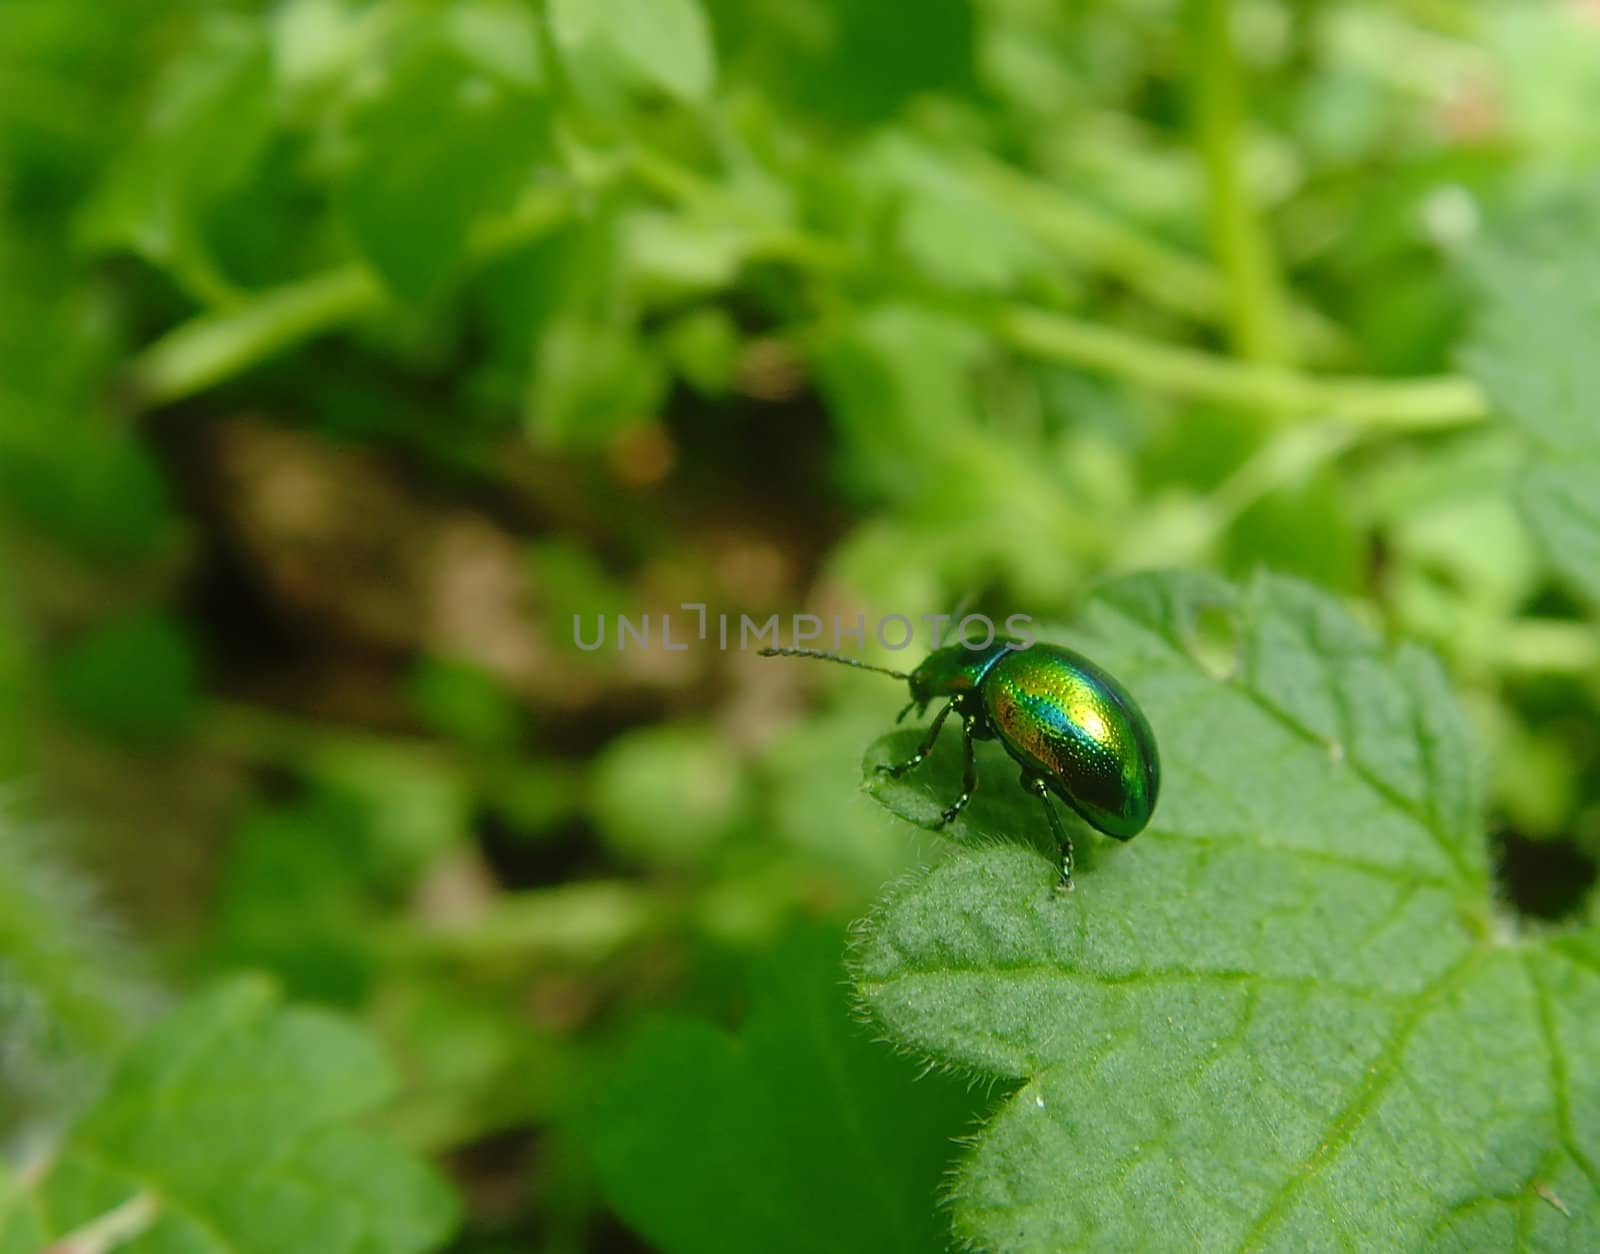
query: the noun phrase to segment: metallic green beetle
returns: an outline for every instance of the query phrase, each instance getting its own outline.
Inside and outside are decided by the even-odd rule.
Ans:
[[[978,650],[959,643],[934,651],[910,674],[875,666],[835,654],[805,649],[762,649],[762,656],[799,656],[834,661],[908,680],[912,699],[899,718],[916,708],[920,717],[934,700],[950,698],[935,718],[916,753],[904,762],[877,768],[896,778],[924,762],[949,714],[960,714],[964,736],[963,792],[941,815],[940,825],[951,822],[966,806],[977,786],[973,741],[996,738],[1021,767],[1021,785],[1040,798],[1052,831],[1063,852],[1063,885],[1072,887],[1073,846],[1047,796],[1052,792],[1097,830],[1125,842],[1147,826],[1158,800],[1160,769],[1156,740],[1147,720],[1126,690],[1110,675],[1076,651],[1042,642],[1024,646],[1016,639],[1001,637]]]

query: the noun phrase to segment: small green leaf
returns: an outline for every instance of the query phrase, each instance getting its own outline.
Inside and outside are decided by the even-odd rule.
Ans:
[[[1592,232],[1586,225],[1570,242],[1565,229],[1482,258],[1476,273],[1486,302],[1476,340],[1463,357],[1498,407],[1526,434],[1534,454],[1517,490],[1517,502],[1553,566],[1594,602],[1600,603],[1600,362],[1592,348],[1600,329],[1600,265],[1587,244]]]
[[[1600,262],[1579,248],[1549,256],[1534,255],[1530,250],[1517,249],[1485,258],[1477,273],[1486,303],[1476,339],[1464,355],[1469,366],[1500,408],[1547,449],[1572,452],[1600,450],[1600,362],[1589,349],[1600,320]]]
[[[138,611],[97,628],[68,648],[56,662],[55,685],[60,702],[70,715],[104,735],[135,742],[167,741],[183,733],[192,719],[198,698],[198,668],[192,647],[181,625],[164,615]]]
[[[946,460],[955,435],[974,424],[975,404],[973,377],[983,351],[982,337],[966,324],[945,315],[907,304],[893,304],[863,309],[827,343],[820,361],[820,381],[830,415],[848,452],[843,467],[854,489],[908,499],[927,491]]]
[[[593,765],[593,819],[611,846],[635,858],[663,864],[702,865],[710,850],[725,837],[748,802],[746,782],[723,737],[712,730],[687,723],[669,723],[631,730],[615,739],[600,752]]]
[[[9,1203],[0,1181],[0,1251],[19,1254],[92,1225],[130,1224],[129,1254],[275,1254],[287,1250],[315,1250],[328,1254],[404,1254],[436,1248],[454,1224],[455,1204],[446,1187],[421,1163],[388,1141],[351,1123],[387,1099],[391,1083],[386,1063],[368,1037],[329,1014],[281,1007],[265,982],[241,981],[182,1006],[135,1046],[109,1084],[26,1191],[27,1205]]]
[[[268,45],[257,25],[231,16],[215,16],[201,23],[191,50],[171,65],[158,84],[137,140],[126,148],[84,214],[83,231],[90,244],[100,247],[128,246],[157,261],[174,266],[202,287],[213,279],[197,242],[200,216],[220,194],[244,181],[269,137],[272,120],[272,68]]]
[[[793,937],[761,970],[753,1011],[737,1039],[704,1022],[683,1019],[660,1022],[639,1035],[609,1082],[591,1123],[591,1139],[604,1187],[619,1214],[668,1254],[853,1252],[923,1254],[946,1244],[936,1199],[955,1136],[964,1130],[973,1102],[963,1086],[933,1075],[917,1080],[917,1068],[877,1047],[851,1015],[841,984],[838,936],[813,932]]]
[[[594,49],[621,64],[632,78],[688,102],[708,97],[715,80],[715,57],[709,24],[697,0],[551,0],[550,21],[555,39],[567,57],[570,73],[586,67],[585,49]]]
[[[1352,525],[1341,482],[1331,471],[1322,471],[1289,488],[1268,494],[1243,511],[1224,538],[1227,568],[1241,572],[1267,569],[1296,576],[1337,591],[1362,587],[1368,560],[1363,533]]]
[[[373,898],[371,841],[362,807],[347,797],[323,793],[281,807],[256,809],[244,815],[231,834],[218,885],[214,943],[216,960],[229,966],[270,971],[294,996],[336,1004],[357,1004],[369,990],[372,973]]]
[[[736,232],[706,224],[684,216],[645,210],[627,215],[621,222],[622,261],[643,292],[659,292],[663,298],[725,287],[732,283],[742,259],[743,241]]]
[[[886,121],[919,95],[957,97],[974,89],[977,74],[975,5],[969,0],[812,0],[801,6],[745,0],[708,0],[721,45],[751,62],[764,91],[797,107],[799,114],[841,125],[867,127]]]
[[[543,85],[543,69],[539,48],[540,37],[533,9],[519,0],[459,0],[448,9],[448,28],[454,44],[480,66],[526,88],[534,89]]]
[[[343,183],[343,201],[352,230],[367,259],[399,294],[418,301],[433,295],[452,274],[462,257],[473,221],[509,197],[548,142],[548,119],[542,101],[502,74],[485,73],[477,62],[446,41],[429,41],[394,68],[382,93],[361,112],[353,131],[358,153]]]
[[[552,319],[540,329],[532,372],[524,399],[527,427],[538,441],[553,446],[600,447],[621,429],[651,417],[666,382],[663,364],[645,350],[634,326],[618,321],[614,312],[606,316],[565,315]]]
[[[885,132],[864,146],[856,160],[859,180],[883,201],[894,219],[894,236],[899,249],[917,272],[954,286],[985,290],[1006,289],[1030,274],[1049,273],[1051,261],[1040,244],[1028,234],[1005,205],[932,147],[901,132]]]
[[[731,316],[720,308],[705,308],[685,315],[670,323],[663,338],[664,354],[682,377],[701,394],[710,396],[723,395],[734,385],[741,349],[738,327]]]
[[[452,657],[423,658],[411,675],[407,687],[408,702],[432,731],[485,751],[502,751],[514,747],[522,730],[523,719],[520,707],[498,678],[478,665]]]
[[[1077,891],[1060,892],[1036,800],[1022,798],[1008,759],[982,758],[979,795],[1015,793],[969,811],[953,835],[979,847],[891,890],[862,932],[854,963],[860,994],[896,1044],[940,1062],[1011,1082],[953,1183],[956,1234],[979,1248],[1011,1251],[1172,1249],[1210,1250],[1588,1248],[1600,1240],[1600,1078],[1585,1061],[1600,1052],[1600,969],[1592,933],[1521,936],[1492,900],[1469,741],[1438,666],[1414,647],[1388,648],[1322,593],[1282,579],[1261,579],[1241,592],[1211,579],[1149,576],[1111,585],[1068,639],[1125,681],[1150,717],[1162,750],[1165,790],[1150,829],[1123,845],[1083,832]],[[959,788],[958,755],[945,751],[901,782],[873,782],[880,799],[926,825]],[[1197,660],[1201,633],[1221,615],[1238,637],[1236,673],[1221,679]],[[905,746],[878,745],[868,764]]]
[[[150,557],[171,532],[172,522],[166,484],[150,450],[98,414],[75,412],[49,416],[31,409],[19,414],[15,427],[8,430],[9,418],[0,418],[0,504],[15,511],[32,526],[97,558],[123,561]]]
[[[1527,521],[1543,545],[1553,565],[1586,594],[1590,601],[1600,605],[1600,456],[1564,461],[1538,461],[1528,467],[1519,482],[1515,499]]]

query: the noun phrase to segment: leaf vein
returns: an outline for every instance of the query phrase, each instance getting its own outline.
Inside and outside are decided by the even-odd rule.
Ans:
[[[1246,1251],[1256,1248],[1262,1236],[1285,1210],[1301,1189],[1335,1158],[1356,1131],[1367,1114],[1399,1074],[1399,1063],[1411,1038],[1432,1007],[1472,969],[1481,957],[1481,951],[1474,949],[1413,999],[1411,1009],[1373,1061],[1350,1100],[1338,1110],[1318,1140],[1316,1147],[1300,1166],[1286,1177],[1247,1230],[1239,1249]]]
[[[1176,843],[1222,847],[1243,847],[1298,860],[1311,861],[1388,880],[1408,886],[1414,885],[1433,888],[1454,894],[1460,886],[1456,882],[1428,871],[1401,864],[1391,866],[1324,850],[1268,843],[1249,833],[1181,834],[1170,830],[1152,827],[1140,835],[1143,840],[1154,839]]]
[[[1536,969],[1533,960],[1533,950],[1524,955],[1523,966],[1533,993],[1538,1012],[1539,1027],[1544,1043],[1550,1069],[1551,1096],[1562,1144],[1589,1183],[1596,1196],[1600,1198],[1600,1170],[1579,1145],[1571,1109],[1569,1089],[1570,1075],[1567,1058],[1561,1046],[1555,1023],[1553,1002],[1548,988]]]
[[[1382,780],[1353,755],[1353,746],[1347,745],[1344,761],[1349,770],[1377,797],[1421,827],[1464,880],[1472,878],[1463,856],[1442,830],[1436,826],[1422,804],[1407,797],[1393,786]],[[1310,743],[1325,748],[1327,744],[1325,739],[1279,706],[1263,693],[1236,682],[1233,687],[1259,708],[1291,732]]]
[[[1381,1003],[1408,999],[1410,994],[1386,994],[1372,988],[1312,977],[1282,976],[1240,969],[1162,969],[1093,973],[1051,964],[1031,963],[921,967],[906,967],[889,979],[859,979],[857,986],[868,997],[909,979],[950,976],[1051,978],[1108,987],[1133,986],[1146,983],[1204,983],[1243,984],[1261,988],[1280,988],[1300,992],[1341,994],[1355,999]]]

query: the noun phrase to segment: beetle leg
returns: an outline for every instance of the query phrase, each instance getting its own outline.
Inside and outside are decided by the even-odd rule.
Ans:
[[[1070,837],[1065,830],[1050,800],[1047,786],[1041,777],[1024,772],[1021,781],[1024,788],[1036,794],[1040,800],[1059,848],[1063,851],[1062,874],[1062,888],[1069,891],[1073,889],[1072,873],[1074,861],[1073,845]]]
[[[976,720],[972,714],[966,714],[963,724],[964,742],[963,791],[953,804],[941,813],[940,826],[947,824],[955,819],[968,804],[977,785],[973,740]]]
[[[914,755],[902,763],[894,764],[880,764],[876,770],[896,778],[915,768],[924,760],[931,751],[944,722],[950,713],[955,709],[957,702],[953,699],[937,715],[922,743]]]

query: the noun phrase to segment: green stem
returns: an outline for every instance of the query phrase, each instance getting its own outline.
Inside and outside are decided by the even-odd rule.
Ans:
[[[130,1244],[147,1231],[161,1215],[162,1203],[158,1195],[148,1189],[135,1194],[108,1211],[64,1236],[47,1247],[51,1254],[108,1254]]]
[[[129,386],[139,407],[154,407],[180,400],[224,381],[294,345],[381,308],[387,297],[378,280],[363,267],[354,264],[257,294],[237,307],[201,315],[175,328],[139,354],[130,367]]]
[[[994,335],[1020,352],[1121,378],[1166,394],[1228,405],[1341,420],[1376,429],[1414,430],[1461,425],[1485,417],[1487,402],[1472,381],[1454,376],[1414,380],[1319,377],[1268,364],[1243,362],[1130,334],[1048,311],[1014,305],[988,319]],[[369,271],[354,264],[261,294],[237,308],[203,314],[169,332],[134,360],[133,375],[137,398],[146,406],[169,403],[210,387],[295,344],[386,307],[391,298]],[[476,237],[469,259],[480,265],[540,236],[571,213],[572,197],[566,190],[545,188],[530,193],[514,213],[487,225]],[[657,153],[636,153],[629,168],[658,193],[671,200],[747,220],[751,211],[709,182]],[[766,223],[759,244],[762,251],[824,270],[847,265],[848,256],[837,243]]]
[[[1019,305],[1006,308],[988,320],[992,333],[1019,351],[1130,380],[1159,392],[1235,406],[1339,420],[1369,427],[1411,431],[1468,424],[1487,415],[1487,401],[1474,382],[1456,375],[1413,380],[1308,375],[1278,365],[1243,362],[1118,331],[1080,319]],[[748,218],[748,207],[735,207],[715,185],[658,153],[643,150],[635,154],[634,166],[648,186],[670,200],[709,212]],[[796,252],[827,256],[830,266],[842,263],[832,242],[803,236]],[[1192,300],[1196,271],[1185,270]]]
[[[137,356],[131,366],[129,381],[135,404],[145,409],[181,400],[235,376],[277,354],[339,326],[381,311],[394,299],[375,276],[362,265],[354,263],[253,295],[237,305],[202,314],[172,330]],[[529,192],[511,213],[483,224],[468,249],[468,264],[481,266],[537,238],[563,220],[571,210],[571,197],[565,189],[537,188]]]
[[[1233,38],[1231,0],[1191,0],[1189,17],[1194,45],[1194,105],[1197,134],[1210,192],[1212,241],[1227,284],[1228,321],[1234,349],[1246,360],[1277,364],[1289,360],[1282,290],[1273,251],[1252,202],[1244,164],[1244,87]]]
[[[631,166],[641,183],[667,200],[731,223],[751,233],[750,252],[775,259],[791,261],[821,271],[838,271],[850,263],[848,251],[836,242],[787,226],[778,226],[752,205],[730,194],[717,183],[655,151],[641,147],[631,152]]]
[[[1210,320],[1222,310],[1225,288],[1212,266],[1137,232],[1112,216],[987,155],[975,152],[967,160],[970,173],[1013,213],[1035,236],[1072,260],[1091,261],[1149,298],[1157,306],[1197,320]]]
[[[967,157],[968,172],[1010,210],[1040,241],[1071,262],[1094,267],[1120,280],[1157,308],[1207,325],[1227,321],[1230,316],[1230,287],[1213,266],[1142,232],[1110,214],[1050,184],[979,152]],[[1285,310],[1296,339],[1310,354],[1330,355],[1342,345],[1344,337],[1337,325],[1313,308],[1295,304]]]
[[[1318,467],[1335,459],[1374,430],[1341,423],[1320,422],[1287,426],[1277,431],[1210,494],[1178,497],[1140,514],[1122,531],[1109,565],[1118,570],[1138,569],[1153,562],[1186,564],[1206,561],[1218,541],[1248,508],[1275,490],[1305,477]]]
[[[1244,362],[1155,341],[1058,314],[1013,305],[991,319],[993,333],[1018,351],[1128,380],[1173,396],[1349,423],[1375,429],[1413,431],[1460,426],[1479,421],[1488,415],[1488,401],[1474,382],[1458,375],[1402,380],[1349,376],[1316,376],[1273,365]]]
[[[641,885],[622,880],[595,880],[501,895],[478,914],[454,923],[423,924],[407,919],[382,934],[393,955],[472,963],[512,956],[522,961],[534,957],[583,962],[599,961],[658,929],[672,912],[670,906]]]
[[[194,736],[209,752],[249,762],[299,769],[314,768],[317,762],[349,752],[386,756],[398,765],[409,762],[418,769],[469,775],[475,759],[425,737],[384,734],[315,722],[244,703],[213,700],[202,709]]]
[[[1600,637],[1591,623],[1553,619],[1524,618],[1512,621],[1506,630],[1498,657],[1507,669],[1525,673],[1590,674],[1600,671]]]

